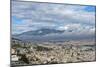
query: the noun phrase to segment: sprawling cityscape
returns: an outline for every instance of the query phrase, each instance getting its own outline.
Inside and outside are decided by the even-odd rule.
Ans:
[[[82,62],[92,62],[96,60],[96,45],[95,22],[95,6],[85,5],[58,4],[54,3],[44,3],[38,2],[20,1],[12,0],[12,10],[11,8],[12,15],[11,13],[12,20],[12,24],[11,43],[11,65],[13,66],[32,65],[57,64],[73,63]]]

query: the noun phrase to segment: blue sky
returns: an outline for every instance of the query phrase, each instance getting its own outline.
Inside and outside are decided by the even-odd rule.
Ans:
[[[12,1],[12,34],[20,34],[20,33],[32,30],[35,30],[43,28],[49,28],[61,30],[67,30],[63,33],[67,35],[67,34],[74,35],[72,34],[81,35],[79,36],[83,35],[85,36],[86,35],[94,35],[95,31],[95,6],[91,6],[75,5],[61,4],[45,3],[28,2],[24,2]],[[68,32],[68,30],[73,30],[73,32],[71,33]]]
[[[95,12],[95,7],[93,6],[87,6],[85,9],[86,11],[91,12]]]

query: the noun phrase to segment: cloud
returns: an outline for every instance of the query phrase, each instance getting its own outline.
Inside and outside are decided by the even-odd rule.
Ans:
[[[79,36],[84,35],[94,35],[95,31],[95,6],[88,7],[90,6],[76,5],[61,4],[45,3],[29,2],[13,1],[12,2],[12,17],[13,21],[12,20],[13,32],[11,33],[21,33],[25,31],[36,30],[42,28],[49,28],[63,30],[67,30],[62,34],[65,35],[74,35],[72,34],[81,35]],[[15,17],[19,20],[21,20],[20,24],[14,23],[17,21],[13,19],[13,17]],[[72,30],[72,32],[70,32],[68,31]],[[92,10],[89,10],[90,9]]]

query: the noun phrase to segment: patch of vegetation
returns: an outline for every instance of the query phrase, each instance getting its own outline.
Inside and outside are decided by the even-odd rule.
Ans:
[[[28,64],[29,64],[29,61],[25,54],[24,54],[20,56],[22,57],[19,59],[19,60],[24,62]]]
[[[21,48],[22,47],[21,44],[15,44],[11,46],[14,48]]]
[[[89,48],[87,49],[83,51],[94,51],[93,48]]]
[[[49,51],[53,49],[51,48],[50,48],[42,46],[37,46],[34,48],[38,51]]]

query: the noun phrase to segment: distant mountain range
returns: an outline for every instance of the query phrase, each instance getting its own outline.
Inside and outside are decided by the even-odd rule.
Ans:
[[[48,29],[42,28],[44,29],[40,29],[33,31],[28,31],[18,35],[19,36],[23,35],[27,35],[34,36],[32,35],[37,36],[41,36],[54,33],[59,33],[59,34],[64,32],[64,30],[58,30],[52,29]]]
[[[87,39],[94,39],[95,36],[87,36],[89,35],[85,36],[75,36],[74,34],[71,36],[66,35],[68,36],[65,35],[68,33],[64,34],[62,34],[66,31],[65,30],[61,30],[51,29],[47,28],[49,29],[45,28],[41,28],[43,29],[33,30],[35,31],[29,31],[21,33],[22,34],[13,35],[12,38],[18,39],[22,41],[27,41],[31,42],[38,41],[61,41],[70,40],[74,40]],[[73,30],[70,30],[66,32],[70,32],[70,33],[74,31]]]
[[[14,35],[12,37],[20,40],[29,41],[38,41],[36,40],[40,41],[45,40],[49,40],[50,39],[51,40],[56,38],[54,37],[45,37],[45,35],[52,34],[59,34],[64,33],[65,30],[59,30],[53,29],[41,28],[43,29],[39,29],[37,30],[24,32],[20,34]]]

